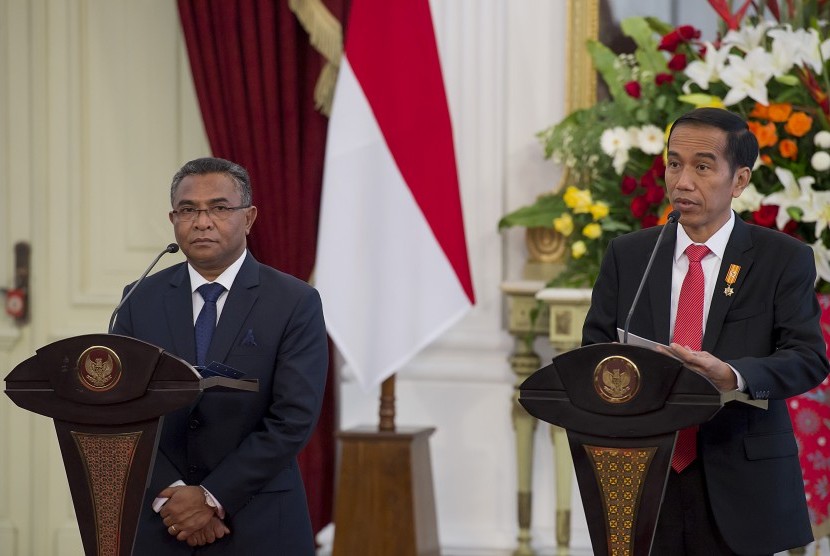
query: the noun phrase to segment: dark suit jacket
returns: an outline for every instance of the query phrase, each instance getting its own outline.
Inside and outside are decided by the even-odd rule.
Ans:
[[[192,408],[184,408],[165,417],[158,450],[141,517],[134,554],[156,556],[193,553],[187,545],[168,535],[160,517],[149,506],[158,492],[179,479],[190,485],[203,484],[223,505],[231,534],[198,552],[202,554],[278,554],[288,556],[312,556],[315,551],[303,484],[295,457],[308,440],[319,416],[328,365],[327,340],[319,294],[304,282],[259,263],[248,253],[228,295],[205,360],[219,361],[245,373],[245,378],[259,379],[259,393],[206,391]],[[194,363],[195,351],[192,297],[186,262],[147,277],[119,312],[114,332],[149,342]]]
[[[819,323],[820,311],[814,289],[815,265],[811,247],[779,232],[744,223],[737,216],[718,275],[701,348],[732,365],[745,378],[747,391],[752,398],[770,400],[767,411],[738,403],[729,403],[699,429],[699,447],[712,510],[725,540],[737,554],[773,553],[788,548],[807,545],[812,540],[797,449],[785,400],[817,386],[829,372]],[[622,329],[660,228],[651,228],[616,238],[609,246],[593,291],[592,304],[583,329],[583,345],[617,341],[616,328]],[[669,344],[672,261],[676,240],[675,230],[668,229],[630,323],[629,332],[665,344]],[[724,294],[726,272],[732,263],[741,267],[732,297]]]

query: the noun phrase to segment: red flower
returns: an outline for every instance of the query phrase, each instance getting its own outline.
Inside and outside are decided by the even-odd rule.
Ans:
[[[655,156],[649,171],[653,173],[657,178],[662,178],[665,173],[665,166],[662,154]]]
[[[652,171],[648,171],[641,177],[640,181],[640,185],[647,189],[656,188],[657,184],[656,177]]]
[[[641,224],[642,228],[647,228],[652,227],[658,224],[658,217],[653,214],[645,214],[641,220]]]
[[[655,83],[659,86],[668,83],[672,83],[674,80],[674,75],[667,73],[658,73],[655,77]]]
[[[644,216],[649,207],[649,204],[644,194],[633,199],[632,200],[630,206],[631,213],[635,218],[640,219]]]
[[[634,192],[637,187],[637,180],[630,176],[624,176],[620,186],[621,192],[625,195],[629,195]]]
[[[678,47],[682,44],[701,37],[701,31],[690,25],[683,25],[678,27],[673,31],[662,37],[658,50],[665,50],[671,52],[675,52]]]
[[[776,205],[761,205],[761,207],[752,213],[753,222],[761,226],[771,228],[775,228],[775,222],[780,207]]]
[[[660,187],[651,187],[646,190],[645,197],[648,202],[653,205],[659,204],[664,198],[665,194],[664,190]]]
[[[803,237],[797,232],[798,222],[794,220],[789,220],[781,231],[799,240],[804,241]]]
[[[641,87],[638,81],[628,81],[624,86],[626,93],[630,96],[636,99],[639,99],[641,95]]]
[[[677,71],[681,71],[685,69],[687,65],[687,59],[685,54],[680,53],[673,56],[668,63],[669,70]]]

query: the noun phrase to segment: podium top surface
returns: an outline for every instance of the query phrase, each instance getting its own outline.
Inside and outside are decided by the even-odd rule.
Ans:
[[[615,437],[642,437],[662,434],[704,422],[712,417],[722,406],[721,393],[705,378],[683,366],[680,361],[650,349],[624,344],[611,343],[591,345],[567,352],[555,358],[551,364],[535,372],[520,387],[519,401],[532,416],[577,432]]]
[[[204,389],[257,391],[257,382],[219,377],[202,378],[193,366],[182,359],[154,345],[129,337],[111,334],[90,334],[68,338],[40,347],[35,355],[17,365],[5,378],[7,395],[20,407],[55,419],[73,422],[95,424],[100,422],[127,423],[153,419],[194,402]]]

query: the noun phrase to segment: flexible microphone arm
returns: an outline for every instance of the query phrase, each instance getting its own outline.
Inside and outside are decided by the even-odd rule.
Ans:
[[[108,329],[108,333],[112,333],[112,331],[117,314],[120,309],[160,259],[164,255],[168,253],[175,253],[179,251],[179,246],[175,243],[170,243],[163,251],[159,253],[153,261],[121,300],[113,312],[110,319]]]
[[[660,231],[657,241],[654,247],[641,280],[625,322],[624,328],[623,339],[624,344],[628,344],[628,335],[629,325],[634,311],[638,302],[659,247],[664,233],[669,226],[669,224],[676,223],[680,216],[680,211],[674,210],[669,213],[667,218],[667,222]]]

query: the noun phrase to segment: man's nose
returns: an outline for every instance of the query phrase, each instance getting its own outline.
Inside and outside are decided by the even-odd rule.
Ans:
[[[213,227],[213,221],[209,215],[208,210],[199,210],[196,215],[194,222],[195,226],[201,229],[205,229]]]

